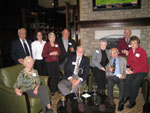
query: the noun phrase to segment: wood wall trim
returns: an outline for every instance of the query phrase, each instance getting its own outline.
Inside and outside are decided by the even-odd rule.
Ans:
[[[90,28],[105,27],[119,27],[134,26],[150,26],[150,17],[146,17],[144,18],[135,18],[125,19],[111,20],[99,20],[85,21],[81,21],[77,23],[80,25],[80,28]]]

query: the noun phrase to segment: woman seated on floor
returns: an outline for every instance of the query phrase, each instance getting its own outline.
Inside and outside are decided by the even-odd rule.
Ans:
[[[29,97],[36,97],[40,98],[41,104],[42,104],[43,112],[44,113],[51,113],[54,111],[51,108],[50,101],[49,97],[48,92],[45,86],[41,85],[40,84],[40,80],[37,70],[33,69],[34,61],[32,58],[33,57],[28,56],[26,57],[25,57],[23,65],[24,65],[24,69],[20,71],[19,75],[14,85],[14,89],[16,94],[19,96],[21,96],[23,92],[26,92]]]

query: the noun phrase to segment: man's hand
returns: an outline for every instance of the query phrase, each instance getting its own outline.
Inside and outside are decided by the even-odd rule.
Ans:
[[[109,72],[113,72],[113,68],[110,66],[108,69]]]
[[[80,79],[75,80],[75,78],[72,84],[73,89],[75,87],[80,83]]]
[[[120,79],[124,79],[125,77],[126,76],[122,75],[121,74]]]
[[[75,51],[73,47],[71,47],[70,50],[72,52],[74,52]]]
[[[21,58],[19,58],[18,61],[20,64],[23,64],[24,60]]]
[[[18,96],[22,96],[22,91],[19,89],[15,88],[15,92]]]
[[[128,55],[128,50],[122,50],[122,54],[123,52],[127,57]]]

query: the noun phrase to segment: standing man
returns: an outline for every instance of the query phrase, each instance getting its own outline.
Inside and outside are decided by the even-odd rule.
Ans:
[[[125,58],[117,55],[119,55],[119,52],[117,48],[112,48],[110,51],[110,53],[112,57],[109,61],[109,63],[106,68],[107,81],[107,85],[108,93],[109,101],[110,105],[114,105],[113,96],[113,88],[115,84],[117,84],[119,88],[119,102],[118,111],[122,111],[124,107],[124,101],[125,85],[126,70],[126,66],[127,62]]]
[[[58,87],[63,94],[64,95],[66,96],[67,95],[71,94],[76,93],[78,88],[83,86],[86,82],[88,77],[88,75],[90,68],[89,64],[90,62],[89,58],[85,57],[84,54],[84,49],[82,47],[78,47],[76,53],[77,54],[69,58],[65,66],[65,75],[66,79],[61,80],[58,85]],[[68,88],[72,87],[72,89],[71,90]]]
[[[27,56],[32,56],[31,45],[31,41],[27,39],[26,38],[26,29],[24,28],[20,28],[19,30],[18,28],[18,33],[19,39],[18,39],[13,42],[12,41],[11,50],[11,56],[15,63],[17,64],[21,63],[19,64],[23,64],[23,59]]]
[[[67,59],[68,58],[73,54],[74,54],[76,50],[76,46],[77,46],[74,40],[70,39],[69,36],[70,34],[68,29],[64,29],[62,33],[62,38],[58,39],[56,42],[58,43],[60,47],[61,55],[60,54],[59,59],[60,69],[64,69],[64,64],[66,63]]]
[[[120,56],[126,57],[128,54],[128,50],[130,49],[129,40],[130,42],[131,30],[129,28],[125,28],[124,31],[124,37],[120,39],[120,40],[117,46],[118,50],[119,50]]]

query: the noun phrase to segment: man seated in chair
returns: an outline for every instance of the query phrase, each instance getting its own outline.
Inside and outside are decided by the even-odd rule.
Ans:
[[[118,111],[122,111],[124,106],[124,101],[123,103],[124,97],[125,84],[126,70],[126,66],[127,62],[125,58],[117,55],[119,55],[119,52],[117,48],[112,48],[110,51],[110,53],[112,57],[109,61],[109,63],[106,68],[107,85],[108,94],[109,102],[110,105],[115,105],[114,101],[113,100],[113,88],[115,84],[117,84],[119,88],[119,102]]]
[[[78,46],[76,51],[76,55],[71,56],[68,60],[65,65],[64,74],[66,78],[66,79],[61,80],[58,84],[58,87],[62,93],[62,94],[66,96],[66,95],[70,96],[77,92],[78,88],[82,87],[86,82],[87,80],[88,74],[90,69],[89,62],[90,62],[89,58],[85,57],[84,54],[84,48],[83,48],[80,46]],[[71,86],[71,91],[70,89]]]

